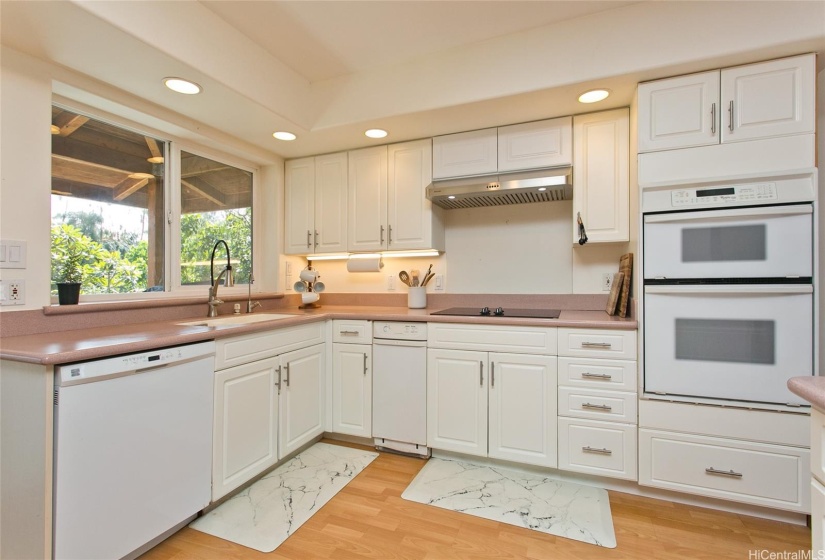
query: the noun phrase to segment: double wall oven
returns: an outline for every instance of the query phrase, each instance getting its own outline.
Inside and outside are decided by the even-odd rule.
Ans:
[[[696,400],[750,406],[797,406],[805,403],[786,388],[788,378],[814,374],[814,232],[813,189],[796,189],[793,183],[777,179],[750,183],[664,189],[643,205],[643,276],[644,390],[648,397],[664,396],[680,400]]]

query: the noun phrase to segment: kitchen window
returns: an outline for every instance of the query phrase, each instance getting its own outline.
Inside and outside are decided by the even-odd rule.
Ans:
[[[126,295],[176,291],[191,286],[208,284],[210,253],[217,239],[225,239],[229,245],[237,284],[247,284],[252,265],[252,209],[254,172],[212,157],[206,157],[181,148],[167,139],[109,123],[54,104],[52,110],[52,176],[51,195],[52,295],[56,294],[57,273],[70,245],[79,246],[82,252],[83,274],[81,293],[83,298],[107,299],[106,294]],[[216,258],[225,263],[226,255],[221,250]]]

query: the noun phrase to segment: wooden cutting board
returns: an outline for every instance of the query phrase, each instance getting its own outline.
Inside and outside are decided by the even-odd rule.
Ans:
[[[619,296],[623,282],[624,276],[623,271],[614,273],[606,309],[607,314],[612,316],[616,314]]]
[[[619,266],[619,272],[623,273],[622,287],[620,291],[617,307],[617,314],[621,317],[626,317],[628,309],[630,290],[632,279],[633,253],[628,253],[620,257]]]

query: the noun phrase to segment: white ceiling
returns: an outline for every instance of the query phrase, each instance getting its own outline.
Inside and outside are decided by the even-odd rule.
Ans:
[[[630,105],[638,81],[810,51],[825,52],[825,1],[697,1],[429,1],[419,0],[379,1],[53,0],[22,2],[2,0],[0,4],[0,41],[7,47],[50,62],[56,93],[127,118],[145,121],[163,131],[163,120],[175,122],[167,131],[214,146],[225,146],[255,162],[271,161],[274,154],[289,158]],[[161,78],[172,75],[193,79],[205,88],[199,96],[183,96],[164,89]],[[612,89],[611,98],[591,107],[576,103],[576,96],[592,85]],[[380,142],[363,137],[363,130],[373,127],[387,128],[391,135]],[[296,132],[298,140],[286,144],[271,138],[275,129]]]

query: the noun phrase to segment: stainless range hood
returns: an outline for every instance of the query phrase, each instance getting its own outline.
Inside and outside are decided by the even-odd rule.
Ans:
[[[525,203],[567,200],[572,199],[572,167],[561,167],[533,171],[508,173],[435,181],[426,188],[426,197],[435,204],[446,209],[494,206]]]

